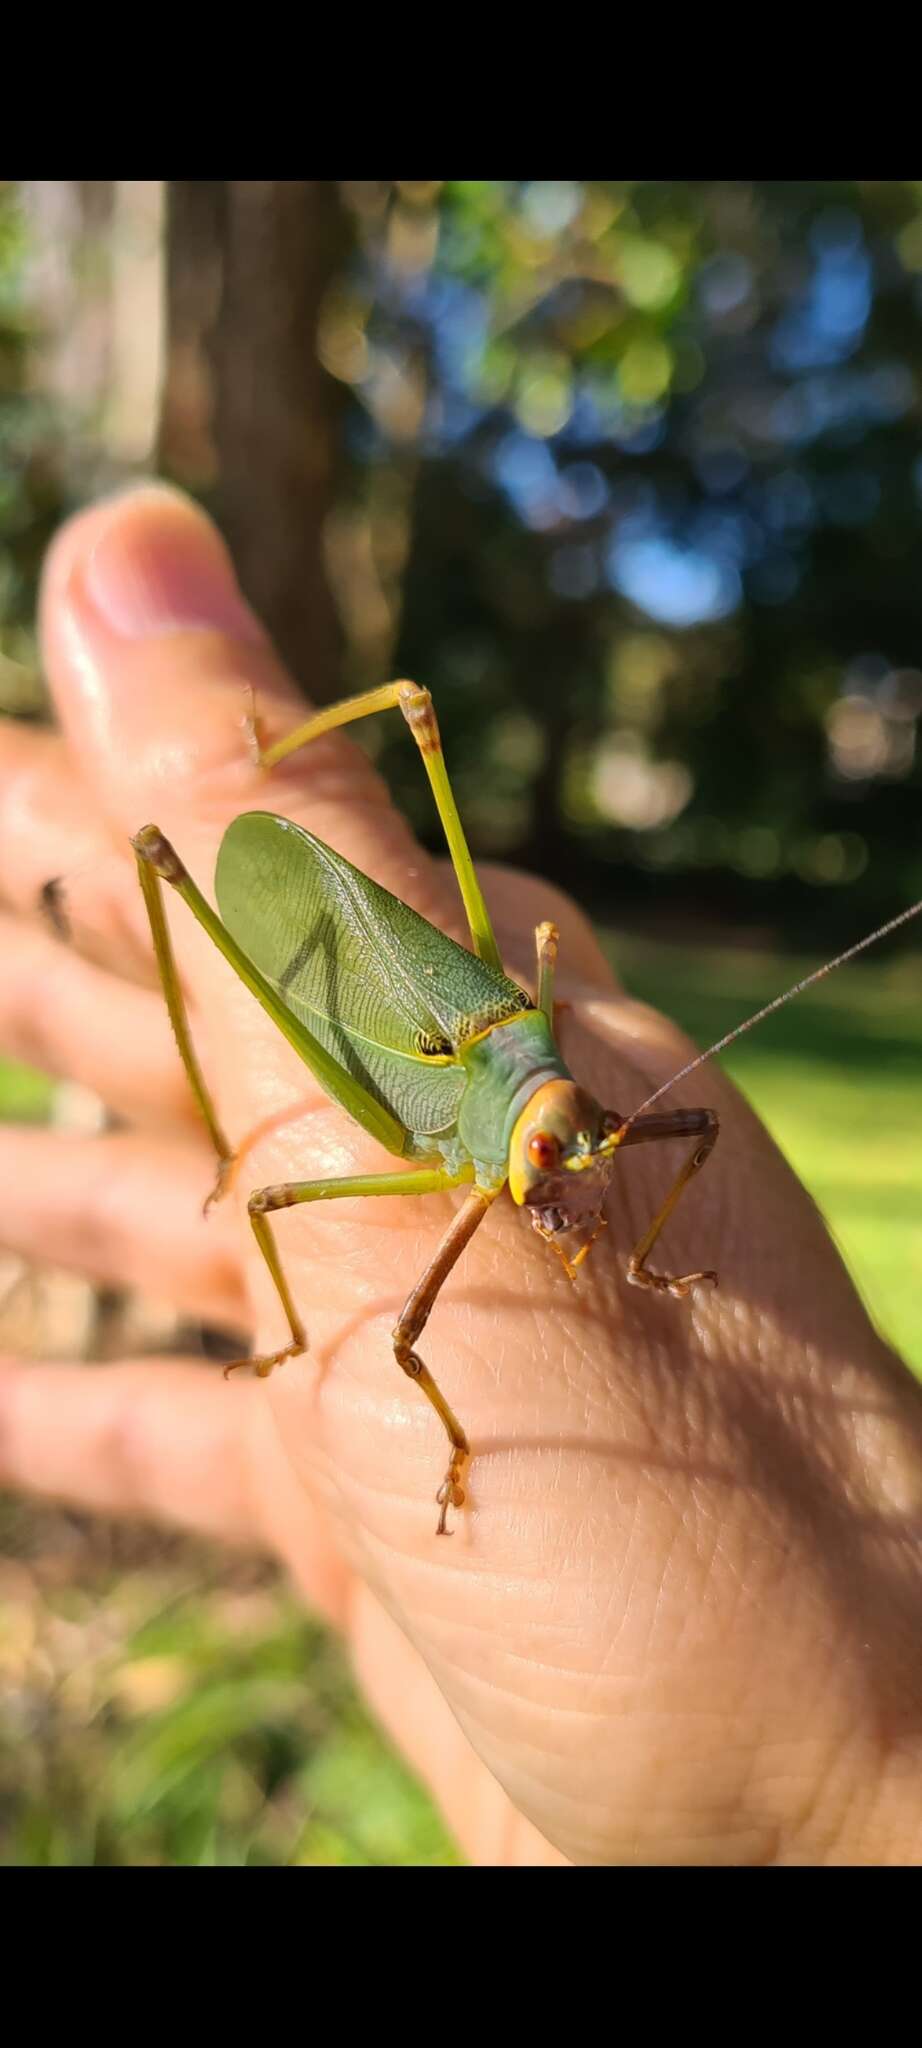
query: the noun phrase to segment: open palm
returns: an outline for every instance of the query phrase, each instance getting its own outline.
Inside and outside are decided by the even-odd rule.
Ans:
[[[683,1303],[630,1290],[624,1258],[659,1205],[676,1166],[656,1148],[618,1161],[604,1234],[574,1287],[506,1197],[498,1202],[446,1285],[427,1329],[425,1355],[474,1445],[468,1502],[448,1543],[435,1540],[433,1497],[445,1460],[436,1417],[392,1362],[392,1323],[462,1197],[340,1202],[282,1214],[276,1232],[311,1346],[262,1383],[171,1358],[93,1369],[7,1361],[0,1372],[0,1480],[103,1509],[148,1513],[280,1553],[307,1599],[345,1632],[370,1702],[431,1788],[468,1853],[483,1862],[913,1859],[922,1851],[922,1801],[905,1797],[904,1772],[920,1741],[922,1407],[914,1382],[872,1331],[816,1210],[745,1105],[716,1072],[675,1093],[718,1108],[723,1135],[706,1173],[668,1227],[662,1254],[673,1270],[716,1265],[721,1288]],[[208,895],[223,828],[242,809],[273,809],[300,822],[458,939],[466,929],[451,876],[419,851],[360,752],[337,735],[266,776],[254,767],[243,736],[249,686],[272,733],[284,732],[301,708],[235,588],[220,542],[198,513],[173,494],[152,489],[86,513],[60,536],[46,572],[42,630],[61,734],[8,730],[0,741],[0,889],[6,902],[0,1046],[94,1086],[125,1124],[106,1137],[63,1141],[44,1131],[2,1131],[4,1243],[116,1284],[135,1284],[272,1352],[286,1339],[281,1310],[246,1223],[246,1196],[257,1184],[393,1169],[393,1161],[331,1104],[179,903],[168,909],[197,1046],[229,1137],[244,1149],[232,1194],[204,1220],[213,1171],[158,993],[128,835],[156,819]],[[554,890],[517,874],[487,872],[483,884],[509,971],[529,985],[535,923],[559,923],[563,1053],[598,1099],[625,1114],[683,1061],[687,1044],[671,1024],[619,993],[585,919]],[[40,888],[64,874],[74,943],[65,949],[34,921]]]

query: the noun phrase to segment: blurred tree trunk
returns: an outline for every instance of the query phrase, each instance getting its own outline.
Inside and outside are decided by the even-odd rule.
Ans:
[[[325,530],[334,499],[339,452],[342,387],[321,368],[315,339],[323,301],[349,250],[350,227],[336,181],[169,181],[167,196],[167,360],[159,442],[160,469],[208,500],[231,546],[243,589],[269,627],[283,656],[306,691],[320,702],[336,693],[343,638],[324,563]]]

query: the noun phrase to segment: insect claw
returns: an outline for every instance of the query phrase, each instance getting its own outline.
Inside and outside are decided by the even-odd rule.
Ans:
[[[669,1291],[675,1298],[684,1299],[693,1291],[695,1287],[705,1282],[709,1282],[715,1286],[718,1286],[718,1277],[715,1271],[704,1271],[696,1273],[677,1277],[667,1281]]]
[[[202,1209],[203,1216],[207,1218],[212,1207],[223,1199],[233,1185],[237,1163],[236,1157],[232,1156],[219,1161],[215,1182],[205,1199]]]
[[[273,1354],[243,1358],[227,1363],[223,1369],[223,1376],[226,1380],[231,1372],[250,1366],[258,1378],[267,1378],[276,1367],[284,1363],[288,1358],[301,1355],[308,1350],[307,1338],[293,1341]]]
[[[450,1536],[453,1532],[447,1527],[447,1515],[449,1507],[459,1509],[464,1506],[466,1498],[465,1490],[461,1482],[462,1473],[468,1460],[466,1454],[458,1453],[453,1457],[445,1478],[436,1496],[440,1511],[436,1534]]]
[[[711,1270],[676,1276],[654,1274],[642,1267],[629,1264],[626,1270],[626,1278],[631,1285],[662,1293],[669,1293],[674,1299],[685,1299],[695,1287],[707,1281],[717,1287],[719,1283],[717,1272]]]

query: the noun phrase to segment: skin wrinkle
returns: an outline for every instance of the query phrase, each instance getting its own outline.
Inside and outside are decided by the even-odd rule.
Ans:
[[[799,1751],[804,1760],[800,1770],[795,1769],[792,1759],[774,1769],[763,1764],[761,1749],[758,1770],[752,1772],[746,1796],[750,1804],[756,1801],[764,1808],[782,1807],[792,1815],[791,1839],[793,1847],[812,1830],[816,1833],[819,1849],[825,1853],[837,1833],[834,1821],[836,1771],[840,1764],[835,1744],[831,1749],[798,1741],[793,1735],[790,1746],[795,1756]],[[821,1801],[832,1802],[828,1819],[821,1818]],[[765,1749],[770,1759],[774,1745],[768,1742]]]
[[[581,1686],[585,1676],[596,1676],[594,1640],[599,1595],[586,1594],[579,1606],[581,1567],[573,1572],[574,1586],[567,1588],[565,1571],[550,1564],[542,1582],[535,1589],[541,1597],[532,1603],[533,1612],[526,1611],[520,1629],[523,1647],[519,1649],[508,1642],[503,1643],[502,1655],[505,1660],[527,1663],[548,1673],[556,1671],[563,1679],[569,1671],[574,1683]],[[547,1651],[557,1649],[561,1642],[567,1642],[570,1665],[557,1664]],[[557,1605],[566,1598],[572,1603],[577,1603],[569,1619],[560,1616]],[[482,1625],[484,1640],[489,1637],[493,1623],[491,1619]],[[513,1582],[508,1591],[519,1593],[522,1589]],[[491,1655],[496,1654],[494,1645],[490,1645]]]
[[[586,1760],[584,1780],[570,1793],[561,1790],[548,1766],[558,1764],[562,1756],[571,1763],[584,1752],[573,1744],[585,1728],[601,1726],[599,1717],[584,1710],[555,1708],[552,1718],[538,1705],[528,1707],[515,1690],[466,1672],[463,1684],[456,1689],[455,1712],[464,1732],[489,1762],[493,1743],[489,1730],[496,1724],[497,1706],[513,1711],[515,1732],[515,1767],[496,1772],[514,1802],[527,1809],[533,1799],[520,1796],[525,1788],[550,1790],[550,1809],[582,1815],[596,1783],[592,1754]],[[438,1658],[427,1661],[438,1679]],[[647,1760],[652,1775],[657,1760],[651,1755]],[[546,1739],[549,1728],[557,1737],[556,1743]]]
[[[399,1657],[405,1672],[404,1701],[409,1696],[408,1724],[416,1766],[430,1779],[439,1765],[444,1766],[442,1807],[450,1824],[474,1835],[480,1844],[480,1863],[494,1862],[506,1842],[514,1842],[516,1862],[562,1866],[568,1861],[516,1813],[494,1779],[481,1770],[474,1753],[418,1654],[410,1649],[397,1626],[364,1587],[352,1607],[356,1636],[356,1667],[375,1700],[382,1670]]]
[[[624,1801],[611,1800],[604,1814],[592,1805],[592,1786],[566,1794],[555,1782],[551,1788],[546,1767],[546,1751],[537,1745],[529,1746],[520,1729],[516,1729],[515,1767],[503,1766],[503,1760],[496,1755],[489,1724],[480,1722],[476,1714],[458,1711],[461,1727],[504,1785],[509,1797],[526,1811],[539,1797],[547,1814],[548,1834],[569,1840],[574,1860],[592,1862],[671,1861],[671,1829],[665,1837],[656,1828],[657,1804],[654,1759],[650,1759],[651,1768],[631,1782],[626,1772]],[[608,1841],[631,1841],[630,1803],[646,1814],[648,1825],[643,1837],[637,1831],[629,1853],[611,1857]],[[721,1821],[719,1812],[710,1823],[702,1821],[702,1834],[712,1840]],[[523,1747],[536,1758],[536,1766],[530,1770],[523,1760]],[[728,1813],[733,1811],[729,1797],[724,1804]]]
[[[654,1669],[662,1654],[668,1658],[670,1640],[675,1641],[681,1630],[676,1628],[675,1616],[679,1613],[687,1622],[688,1604],[686,1572],[692,1570],[690,1561],[684,1566],[680,1554],[676,1565],[677,1556],[684,1534],[681,1516],[672,1513],[668,1535],[661,1535],[662,1555],[655,1575],[644,1569],[642,1555],[635,1573],[635,1628],[638,1620],[637,1608],[643,1621],[642,1641],[644,1658]],[[700,1570],[695,1573],[697,1595],[704,1581]]]
[[[493,1752],[487,1728],[476,1715],[459,1714],[459,1722],[468,1739],[494,1771],[511,1801],[524,1812],[533,1806],[537,1796],[546,1801],[547,1831],[550,1838],[567,1838],[572,1844],[571,1853],[576,1861],[616,1861],[601,1845],[605,1837],[594,1823],[591,1787],[568,1793],[555,1789],[549,1796],[541,1791],[551,1778],[546,1755],[539,1747],[531,1746],[516,1727],[515,1764],[503,1769]],[[616,1831],[620,1828],[617,1805],[612,1815]]]
[[[813,1759],[812,1775],[806,1773],[799,1797],[792,1800],[792,1778],[779,1778],[779,1785],[786,1790],[786,1806],[791,1815],[790,1846],[788,1854],[796,1859],[798,1840],[811,1835],[815,1838],[818,1861],[827,1859],[841,1825],[842,1801],[837,1789],[837,1779],[843,1779],[843,1769],[852,1737],[843,1729],[840,1741],[818,1749]],[[854,1768],[848,1767],[849,1780],[861,1785],[861,1771],[858,1763]],[[863,1825],[867,1825],[867,1806],[860,1790],[855,1804],[858,1812],[864,1803]],[[760,1768],[758,1779],[760,1797],[764,1802],[768,1790]],[[825,1799],[826,1805],[825,1818],[822,1803]]]
[[[673,1614],[689,1608],[689,1583],[693,1575],[696,1583],[693,1597],[697,1597],[707,1580],[706,1569],[698,1556],[683,1554],[688,1532],[686,1515],[680,1506],[673,1516],[670,1535],[664,1544],[657,1574],[651,1586],[652,1597],[645,1637],[646,1655],[655,1656],[657,1641],[664,1624],[673,1641],[675,1637]]]
[[[600,1674],[593,1660],[594,1655],[585,1618],[581,1626],[571,1628],[567,1637],[571,1662],[569,1667],[552,1660],[545,1649],[546,1643],[557,1649],[561,1633],[545,1615],[521,1626],[522,1648],[516,1648],[504,1642],[499,1653],[492,1638],[495,1633],[492,1619],[479,1623],[468,1615],[460,1629],[457,1617],[445,1625],[443,1653],[455,1658],[463,1644],[464,1663],[481,1676],[490,1677],[499,1656],[502,1670],[531,1670],[539,1681],[554,1679],[555,1704],[566,1687],[584,1696],[586,1678],[597,1684],[602,1678],[618,1692],[624,1681],[622,1674]],[[574,1706],[573,1711],[590,1714],[598,1710],[591,1705]],[[437,1632],[434,1639],[438,1646],[441,1638]],[[519,1590],[513,1583],[509,1593]]]

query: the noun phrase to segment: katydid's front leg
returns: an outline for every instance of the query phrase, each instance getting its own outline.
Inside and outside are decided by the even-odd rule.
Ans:
[[[676,1276],[649,1272],[646,1265],[647,1258],[688,1183],[704,1166],[717,1140],[719,1125],[716,1113],[710,1109],[690,1109],[640,1115],[632,1123],[629,1119],[622,1138],[618,1133],[619,1144],[626,1146],[684,1136],[696,1136],[699,1141],[685,1163],[661,1208],[631,1254],[627,1268],[627,1278],[631,1284],[682,1298],[696,1285],[705,1282],[718,1285],[718,1274],[711,1269]]]
[[[465,1496],[462,1482],[471,1451],[464,1431],[434,1379],[413,1348],[426,1323],[442,1285],[489,1208],[495,1195],[473,1189],[449,1228],[435,1256],[406,1303],[393,1332],[394,1356],[404,1372],[417,1383],[436,1411],[450,1440],[451,1456],[446,1477],[436,1497],[440,1510],[437,1533],[448,1533],[446,1523],[448,1506],[462,1507]],[[267,1376],[276,1364],[307,1349],[307,1340],[284,1273],[268,1219],[269,1212],[307,1202],[350,1196],[420,1195],[452,1189],[473,1177],[470,1165],[456,1175],[435,1168],[400,1174],[283,1184],[258,1190],[249,1199],[250,1222],[290,1324],[291,1341],[278,1352],[225,1366],[225,1375],[240,1365],[251,1364],[259,1376]]]

